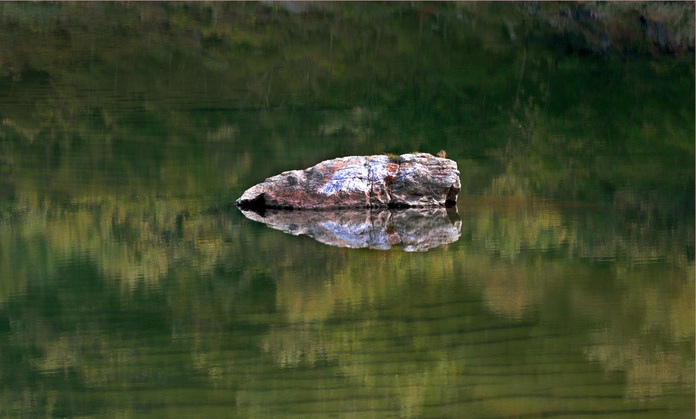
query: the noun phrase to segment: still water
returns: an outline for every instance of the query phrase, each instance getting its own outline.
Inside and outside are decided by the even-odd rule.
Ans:
[[[684,56],[637,50],[623,56],[582,54],[546,41],[543,25],[525,29],[521,5],[328,5],[320,10],[261,4],[4,4],[0,10],[4,51],[0,67],[0,416],[6,417],[631,417],[694,417],[694,382],[693,49]],[[248,187],[284,170],[304,168],[328,158],[356,154],[437,152],[443,148],[460,166],[463,190],[453,211],[403,218],[402,227],[418,238],[441,227],[448,239],[418,247],[350,248],[254,221],[229,205]]]

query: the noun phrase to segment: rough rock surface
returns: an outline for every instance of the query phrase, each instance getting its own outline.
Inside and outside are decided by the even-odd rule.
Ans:
[[[331,211],[289,211],[270,209],[262,213],[249,210],[241,210],[248,219],[263,223],[272,228],[294,235],[306,235],[324,244],[348,248],[365,248],[383,250],[399,247],[406,251],[426,251],[436,247],[457,241],[461,234],[461,220],[455,208],[423,208],[412,208],[347,209]]]
[[[266,208],[291,209],[368,208],[391,207],[430,207],[455,205],[461,187],[457,163],[451,159],[437,157],[426,153],[405,154],[393,159],[386,155],[356,156],[343,157],[325,161],[307,169],[286,171],[250,188],[236,201],[236,205],[243,209],[261,209]]]

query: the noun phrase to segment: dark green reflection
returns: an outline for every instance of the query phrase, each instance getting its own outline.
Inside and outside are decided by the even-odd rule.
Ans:
[[[694,128],[693,3],[348,4],[172,3],[0,3],[0,321],[0,416],[160,416],[319,417],[334,416],[487,417],[560,415],[693,416],[694,354]],[[294,237],[249,221],[228,205],[247,187],[283,170],[307,167],[323,159],[343,155],[444,150],[459,163],[463,182],[460,239],[423,254],[328,247],[307,237]]]
[[[467,169],[468,192],[480,194],[483,181],[489,194],[594,200],[620,196],[632,202],[669,198],[683,205],[692,204],[694,133],[692,4],[619,5],[529,4],[420,4],[354,5],[331,3],[298,12],[282,5],[165,3],[132,6],[93,3],[60,5],[5,3],[1,7],[4,51],[0,69],[2,99],[2,172],[14,180],[3,186],[10,195],[17,179],[25,179],[40,167],[42,180],[61,181],[66,193],[75,194],[76,182],[121,188],[116,192],[137,194],[154,189],[161,194],[213,191],[227,200],[262,178],[286,169],[306,167],[322,159],[341,155],[445,149]],[[494,173],[482,172],[481,161],[498,162]],[[180,147],[197,146],[183,153]]]

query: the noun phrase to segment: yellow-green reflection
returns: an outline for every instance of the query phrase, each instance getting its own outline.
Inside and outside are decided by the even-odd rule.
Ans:
[[[190,202],[171,200],[124,202],[106,199],[87,205],[74,205],[60,210],[26,211],[20,222],[4,223],[2,253],[16,256],[3,259],[6,377],[21,375],[20,382],[69,380],[72,387],[99,390],[93,402],[110,400],[112,413],[130,414],[123,409],[141,383],[168,401],[180,400],[178,377],[189,377],[212,409],[219,403],[212,389],[227,389],[237,396],[236,412],[244,415],[344,411],[353,407],[370,415],[384,413],[413,416],[475,412],[484,415],[538,414],[584,410],[609,413],[632,409],[691,409],[685,394],[693,383],[693,264],[674,252],[683,238],[680,232],[633,235],[632,226],[621,226],[623,211],[610,208],[566,207],[549,201],[467,200],[460,203],[464,238],[453,245],[423,254],[338,249],[255,225],[233,210],[210,214],[193,211]],[[5,412],[50,410],[51,403],[64,404],[67,393],[56,388]],[[612,233],[586,230],[596,222],[613,226]],[[20,403],[22,392],[4,391],[7,403]],[[652,248],[653,259],[645,261],[643,252],[631,253],[632,248]],[[13,366],[7,363],[14,352],[23,361]],[[179,401],[184,404],[192,402],[195,391]]]
[[[693,53],[687,48],[693,26],[693,4],[542,4],[473,4],[327,4],[306,12],[283,4],[3,3],[0,7],[0,280],[0,416],[245,417],[485,417],[563,415],[694,416]],[[461,239],[423,254],[330,248],[305,237],[292,237],[249,221],[227,204],[264,177],[340,155],[444,150],[459,163],[464,187],[460,204]],[[672,50],[659,43],[661,26],[671,28]],[[593,32],[576,22],[582,16],[596,16]],[[603,53],[600,33],[608,36],[614,45]],[[644,17],[646,30],[633,24]]]

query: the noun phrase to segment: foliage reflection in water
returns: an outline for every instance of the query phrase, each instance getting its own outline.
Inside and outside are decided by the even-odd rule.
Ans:
[[[254,3],[9,3],[0,4],[0,329],[0,416],[7,417],[327,417],[496,417],[539,416],[694,417],[694,124],[693,3],[419,3],[295,5]],[[327,246],[307,236],[297,237],[250,221],[228,203],[261,177],[335,156],[442,150],[460,166],[462,186],[456,217],[431,217],[453,238],[425,252]],[[374,214],[389,234],[395,214]]]
[[[105,204],[50,210],[3,226],[3,254],[26,255],[4,261],[3,328],[3,376],[13,381],[3,392],[3,415],[30,412],[185,416],[197,411],[233,413],[240,416],[313,415],[358,411],[368,416],[396,415],[409,416],[493,416],[591,413],[687,415],[693,406],[690,391],[693,375],[693,266],[680,246],[683,229],[661,231],[649,222],[627,222],[623,211],[546,201],[465,199],[460,204],[462,239],[427,252],[380,251],[334,247],[284,234],[242,218],[236,209],[208,214],[159,213],[158,221],[127,214],[127,204]],[[57,241],[56,231],[76,231],[71,240]]]

